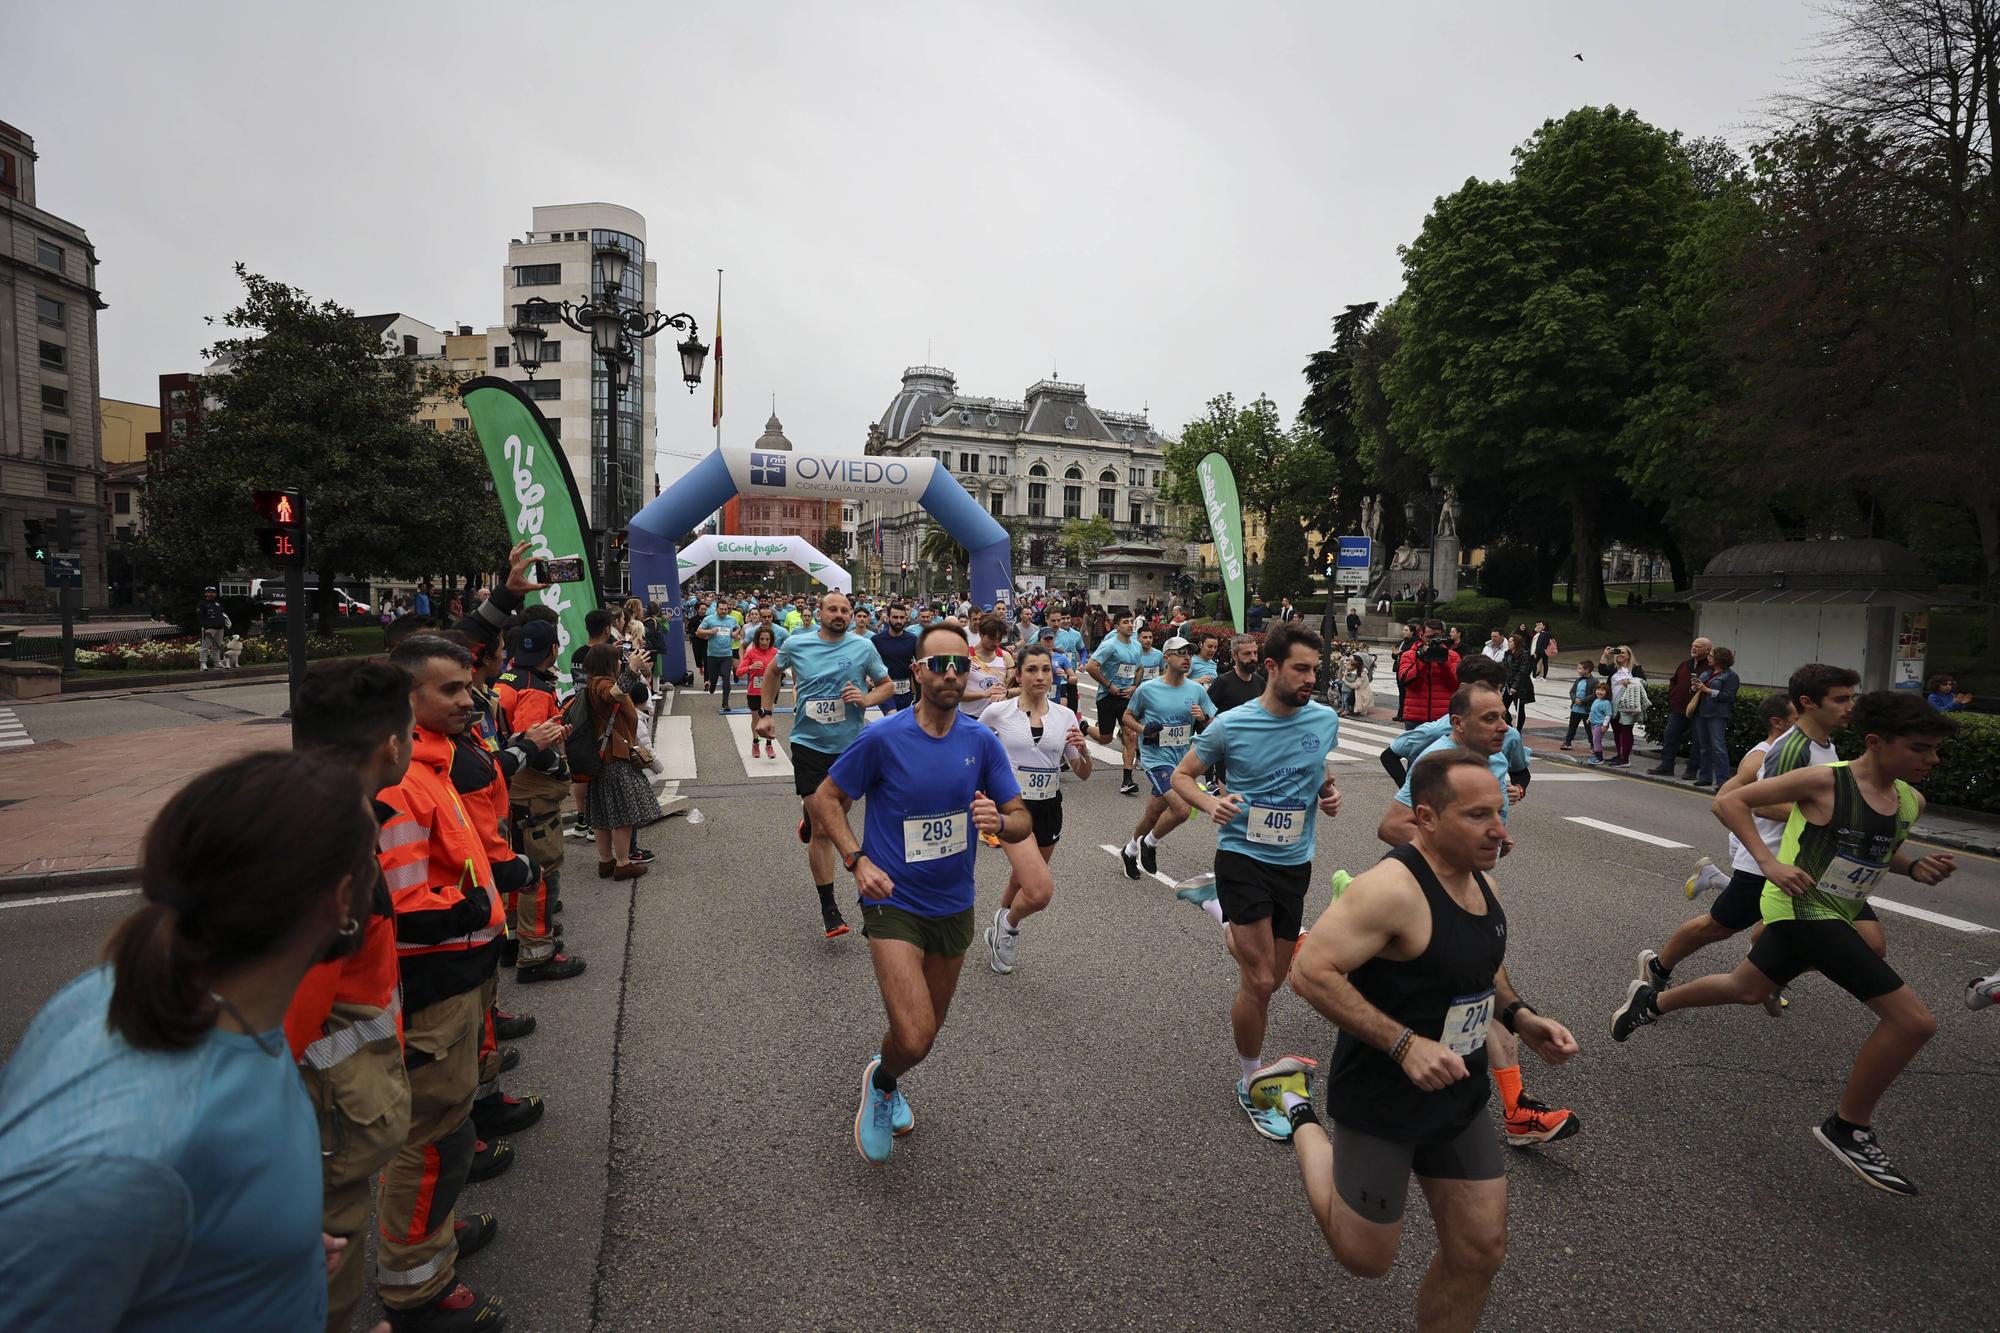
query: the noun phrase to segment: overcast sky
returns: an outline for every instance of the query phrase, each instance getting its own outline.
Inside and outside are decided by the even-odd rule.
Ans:
[[[1509,151],[1544,121],[1585,103],[1630,106],[1659,126],[1744,140],[1764,98],[1801,77],[1819,17],[1795,0],[1535,3],[1055,4],[319,4],[12,0],[8,39],[28,58],[11,60],[0,115],[36,138],[40,206],[88,228],[100,258],[102,392],[151,403],[158,372],[195,369],[212,331],[200,320],[234,301],[233,261],[366,313],[401,310],[436,325],[499,323],[505,246],[540,204],[606,199],[644,213],[666,307],[691,310],[712,333],[715,269],[725,268],[726,440],[754,439],[775,397],[789,436],[801,447],[857,452],[910,364],[949,366],[964,392],[1014,397],[1052,371],[1087,384],[1095,405],[1149,411],[1162,432],[1176,432],[1215,393],[1270,394],[1289,417],[1301,396],[1300,368],[1344,303],[1393,298],[1401,283],[1398,254],[1438,195],[1509,170]],[[660,469],[670,480],[712,445],[706,387],[694,399],[668,381],[658,402]]]

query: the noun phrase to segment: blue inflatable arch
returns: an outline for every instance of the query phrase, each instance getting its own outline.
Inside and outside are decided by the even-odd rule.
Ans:
[[[730,445],[709,455],[631,518],[627,538],[634,593],[663,603],[674,619],[662,665],[667,679],[680,681],[688,672],[676,539],[693,529],[734,495],[915,502],[921,505],[970,555],[971,600],[979,604],[999,604],[1012,598],[1011,545],[1007,531],[934,459],[765,451]]]

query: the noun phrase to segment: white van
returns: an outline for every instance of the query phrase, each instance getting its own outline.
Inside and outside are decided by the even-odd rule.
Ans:
[[[283,579],[252,578],[250,582],[248,596],[266,607],[270,613],[283,613],[287,609]],[[343,618],[358,618],[372,615],[372,608],[367,604],[356,600],[343,589],[335,587],[336,613]],[[309,606],[317,601],[318,587],[309,583],[303,590]]]

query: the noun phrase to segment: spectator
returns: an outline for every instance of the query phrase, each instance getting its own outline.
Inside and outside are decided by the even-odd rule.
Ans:
[[[1572,749],[1574,739],[1580,725],[1586,725],[1594,696],[1596,676],[1589,661],[1580,659],[1577,664],[1577,676],[1569,685],[1570,712],[1565,738],[1560,748],[1567,751]]]
[[[1502,665],[1506,673],[1506,682],[1503,688],[1503,702],[1509,710],[1517,712],[1516,729],[1525,730],[1527,726],[1527,707],[1536,697],[1533,683],[1535,660],[1531,653],[1526,635],[1518,631],[1511,638],[1508,650],[1502,658]]]
[[[1591,765],[1606,765],[1603,742],[1607,728],[1613,724],[1614,712],[1608,683],[1600,681],[1593,685],[1594,698],[1588,715],[1590,737],[1593,754]]]
[[[429,581],[425,580],[419,584],[412,598],[411,613],[427,617],[433,615],[432,600]]]
[[[1462,638],[1462,632],[1460,627],[1452,626],[1448,634],[1448,641],[1452,650],[1462,656],[1466,653]]]
[[[1378,592],[1374,610],[1383,614],[1392,614],[1393,608],[1389,588],[1385,584]]]
[[[1740,684],[1740,677],[1733,671],[1734,653],[1727,646],[1712,649],[1713,672],[1693,686],[1699,697],[1695,717],[1698,770],[1697,781],[1702,790],[1714,792],[1733,775],[1727,741],[1727,727]]]
[[[593,735],[606,737],[598,749],[603,766],[588,785],[588,823],[595,833],[599,855],[598,873],[601,878],[632,879],[647,873],[647,864],[630,859],[636,828],[649,825],[664,817],[651,786],[641,771],[651,758],[637,739],[638,713],[636,705],[620,685],[621,661],[616,647],[607,643],[591,647],[584,660]]]
[[[1261,595],[1256,595],[1245,614],[1245,626],[1247,631],[1254,634],[1262,634],[1269,612]]]
[[[1396,644],[1392,660],[1399,664],[1404,654],[1423,640],[1422,621],[1413,619],[1405,624],[1403,637]],[[1398,674],[1398,702],[1393,720],[1400,722],[1404,720],[1404,713],[1406,702],[1407,688]]]
[[[1508,645],[1501,629],[1496,628],[1490,631],[1488,641],[1481,649],[1481,653],[1489,660],[1504,664],[1508,651]]]
[[[1421,640],[1398,657],[1397,678],[1404,689],[1403,722],[1405,731],[1448,714],[1451,697],[1457,688],[1459,655],[1442,637],[1444,629],[1442,622],[1432,619],[1424,623]]]
[[[80,1330],[139,1328],[259,1329],[317,1333],[327,1325],[327,1265],[346,1245],[321,1233],[320,1136],[282,1027],[288,1004],[310,965],[360,945],[377,878],[373,864],[376,825],[353,767],[289,751],[262,751],[201,773],[167,802],[147,831],[141,862],[142,905],[113,931],[104,963],[70,982],[43,1007],[0,1076],[0,1248],[9,1276],[0,1287],[0,1328]]]
[[[1926,686],[1927,700],[1934,709],[1941,712],[1962,710],[1973,701],[1973,694],[1956,692],[1955,678],[1948,673],[1932,676]]]
[[[1345,617],[1345,622],[1348,638],[1355,641],[1359,641],[1362,624],[1360,613],[1350,606]]]
[[[1698,636],[1691,644],[1689,657],[1677,666],[1668,683],[1665,731],[1660,762],[1648,772],[1655,775],[1670,776],[1680,751],[1680,744],[1684,736],[1692,742],[1684,778],[1698,781],[1700,752],[1688,708],[1697,677],[1713,669],[1710,660],[1711,640]]]
[[[1530,651],[1535,661],[1535,675],[1540,678],[1547,678],[1550,658],[1559,651],[1557,640],[1546,621],[1536,621],[1530,643]]]
[[[1295,609],[1292,599],[1288,596],[1282,598],[1278,613],[1278,617],[1281,623],[1291,623],[1299,619],[1299,612]]]
[[[1621,663],[1612,678],[1614,712],[1612,727],[1616,745],[1616,757],[1607,761],[1607,766],[1629,766],[1637,724],[1646,707],[1647,697],[1644,685],[1645,677],[1631,662],[1630,648],[1620,650]]]
[[[203,596],[196,609],[196,617],[200,636],[199,669],[203,671],[210,669],[212,663],[217,670],[224,666],[225,639],[233,624],[220,602],[218,588],[211,586],[204,589]]]

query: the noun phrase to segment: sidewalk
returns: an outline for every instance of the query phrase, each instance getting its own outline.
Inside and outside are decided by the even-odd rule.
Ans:
[[[220,722],[40,744],[8,756],[0,766],[0,893],[28,892],[127,878],[138,862],[140,842],[155,813],[196,773],[247,752],[291,746],[289,725],[263,720]]]

